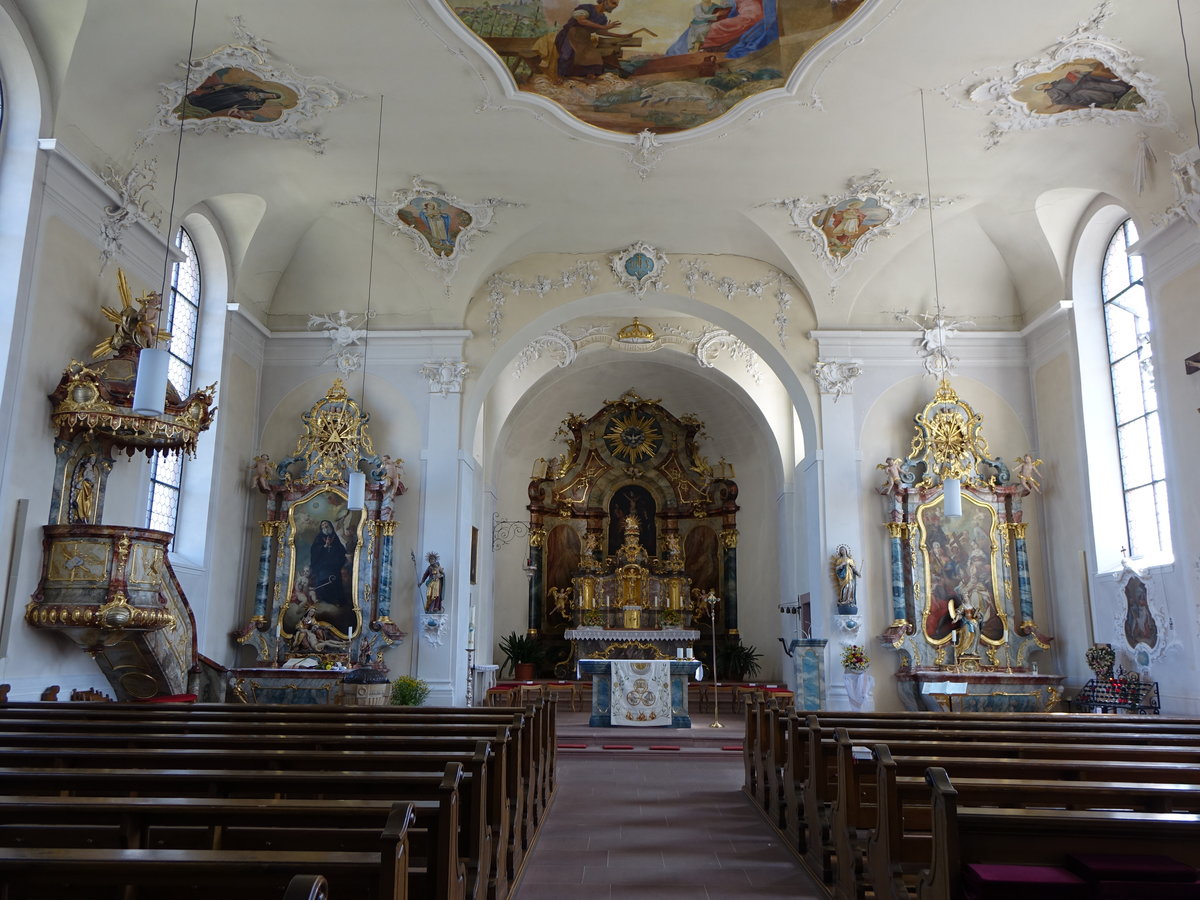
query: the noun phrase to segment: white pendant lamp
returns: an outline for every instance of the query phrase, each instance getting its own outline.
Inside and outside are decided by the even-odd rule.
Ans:
[[[133,411],[137,416],[156,417],[164,414],[168,376],[169,355],[165,349],[155,348],[142,348],[137,359],[137,373],[133,403]]]
[[[156,417],[164,415],[168,383],[168,351],[152,345],[157,344],[161,323],[163,301],[168,297],[167,292],[173,267],[170,261],[172,241],[169,229],[174,225],[174,213],[180,167],[183,135],[186,116],[181,105],[177,150],[170,208],[167,220],[168,233],[164,258],[163,289],[159,297],[158,314],[150,347],[142,348],[138,356],[133,404],[133,411],[137,416]],[[190,86],[199,0],[195,0],[182,102],[186,102]]]
[[[383,116],[383,98],[381,94],[380,103],[375,170],[375,187],[372,206],[372,223],[368,272],[368,289],[363,339],[362,384],[360,399],[364,412],[366,407],[366,365],[367,359],[369,323],[371,308],[371,291],[373,279],[373,264],[378,204],[380,158]],[[348,487],[347,508],[352,511],[359,511],[365,509],[365,493],[366,483],[365,474],[352,467],[348,474]]]
[[[961,482],[959,478],[947,478],[943,480],[944,515],[949,518],[960,518],[962,514],[962,505]]]

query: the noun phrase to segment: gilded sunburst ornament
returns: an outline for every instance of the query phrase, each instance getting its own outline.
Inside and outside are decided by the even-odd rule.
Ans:
[[[937,461],[957,461],[969,448],[968,436],[962,419],[951,412],[940,412],[933,418],[929,428],[929,443]]]
[[[603,439],[607,449],[615,458],[631,463],[636,463],[653,458],[660,449],[663,439],[662,432],[653,416],[648,414],[629,411],[615,416],[609,420]]]

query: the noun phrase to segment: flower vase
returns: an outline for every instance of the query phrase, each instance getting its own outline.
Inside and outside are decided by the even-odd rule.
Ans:
[[[849,703],[852,711],[856,712],[865,711],[873,711],[873,694],[874,678],[865,671],[846,670],[843,677]]]

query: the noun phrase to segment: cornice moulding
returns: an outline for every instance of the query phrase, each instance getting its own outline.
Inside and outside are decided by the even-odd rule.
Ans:
[[[1146,260],[1146,281],[1153,286],[1162,286],[1200,265],[1200,229],[1187,219],[1175,219],[1168,225],[1142,238],[1130,248],[1130,254],[1140,256]]]
[[[824,360],[857,360],[871,364],[873,370],[881,363],[896,367],[911,367],[914,372],[924,372],[923,360],[918,354],[919,333],[915,331],[887,332],[836,330],[809,331],[809,337],[818,345],[818,358]],[[1027,362],[1026,338],[1020,332],[997,332],[961,331],[954,334],[954,351],[961,359],[960,366],[963,370],[983,366],[1024,367]]]

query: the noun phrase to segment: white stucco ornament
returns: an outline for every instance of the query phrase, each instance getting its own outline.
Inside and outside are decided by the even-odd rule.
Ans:
[[[461,393],[462,384],[470,369],[466,363],[460,360],[446,359],[428,362],[421,366],[420,373],[429,383],[429,393],[440,393],[443,397],[447,397],[452,393]]]
[[[858,378],[863,372],[861,364],[856,361],[818,360],[813,368],[812,373],[817,383],[820,393],[834,395],[835,402],[843,395],[852,393],[854,380]]]

